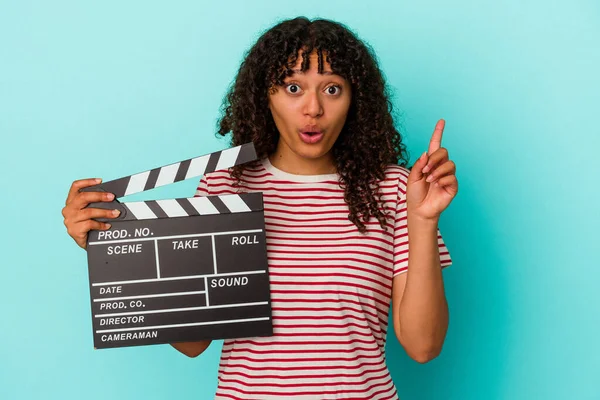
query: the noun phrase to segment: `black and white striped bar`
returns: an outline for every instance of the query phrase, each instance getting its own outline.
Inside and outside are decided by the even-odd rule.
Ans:
[[[138,220],[162,218],[170,218],[200,215],[207,215],[237,213],[257,211],[263,210],[262,193],[243,193],[238,194],[215,196],[207,196],[188,198],[157,200],[133,202],[121,203],[123,208],[121,220]]]
[[[238,165],[255,160],[257,157],[253,143],[247,143],[242,145],[219,151],[156,168],[82,189],[82,191],[103,191],[113,193],[117,198],[145,191],[162,186],[204,175],[211,172],[232,167]]]

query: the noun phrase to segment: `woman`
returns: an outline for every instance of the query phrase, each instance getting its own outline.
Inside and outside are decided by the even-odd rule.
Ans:
[[[218,134],[231,135],[231,146],[254,142],[260,161],[208,174],[201,180],[196,196],[258,191],[263,193],[274,330],[274,336],[225,340],[220,365],[217,398],[230,399],[303,398],[346,398],[397,399],[397,393],[386,366],[384,354],[390,301],[395,335],[410,357],[423,364],[440,354],[449,321],[441,269],[451,264],[450,256],[437,227],[440,215],[458,192],[455,167],[441,143],[444,121],[437,122],[427,153],[423,153],[411,169],[406,168],[405,148],[393,122],[383,77],[369,48],[345,27],[332,21],[297,18],[280,23],[263,34],[247,54],[225,101]],[[107,210],[84,208],[89,202],[113,200],[102,193],[79,193],[78,189],[98,183],[94,180],[74,181],[63,212],[68,233],[84,248],[89,229],[109,229],[109,225],[91,219],[111,216]],[[208,348],[210,341],[172,344],[175,348],[192,358]]]

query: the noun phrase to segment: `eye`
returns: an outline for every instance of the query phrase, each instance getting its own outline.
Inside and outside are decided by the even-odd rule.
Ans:
[[[327,93],[331,95],[338,95],[340,94],[342,89],[341,88],[339,85],[332,85],[327,88]]]
[[[290,83],[285,86],[286,91],[291,94],[298,94],[301,90],[300,86],[298,84],[294,83]]]

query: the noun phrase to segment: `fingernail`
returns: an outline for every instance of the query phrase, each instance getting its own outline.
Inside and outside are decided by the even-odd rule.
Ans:
[[[426,179],[427,182],[430,182],[434,180],[434,176],[433,175],[429,175]]]
[[[111,224],[107,224],[109,223],[105,224],[106,229],[110,229],[111,228]]]
[[[100,178],[96,178],[95,181],[97,183],[99,183],[103,180]]]
[[[106,196],[107,199],[109,200],[113,200],[114,198],[114,194],[110,193],[109,192]]]
[[[116,216],[120,214],[120,210],[116,209],[114,209],[113,211],[112,209],[112,214]]]
[[[430,166],[428,165],[427,165],[423,168],[422,173],[426,173],[430,170]]]

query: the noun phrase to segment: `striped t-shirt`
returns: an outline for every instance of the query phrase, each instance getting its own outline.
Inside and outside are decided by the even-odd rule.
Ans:
[[[410,170],[396,165],[387,166],[385,179],[380,183],[385,210],[392,215],[394,223],[386,233],[374,217],[367,225],[368,233],[362,235],[348,219],[349,210],[336,174],[318,175],[293,175],[277,169],[265,157],[257,167],[246,168],[243,176],[244,192],[263,192],[267,251],[272,307],[273,336],[224,340],[218,375],[216,399],[397,399],[398,395],[385,362],[385,347],[393,277],[406,271],[408,266],[408,246],[406,196],[406,182]],[[238,192],[227,169],[204,175],[195,196],[234,194]],[[438,229],[438,241],[441,267],[452,265],[450,256]]]

